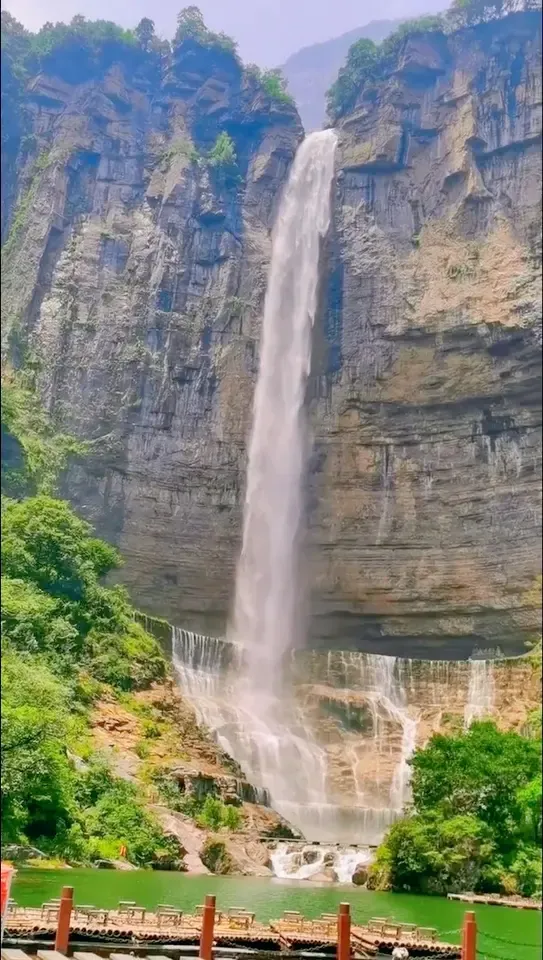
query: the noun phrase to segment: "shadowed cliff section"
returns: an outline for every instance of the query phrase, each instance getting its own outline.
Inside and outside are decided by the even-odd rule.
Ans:
[[[538,625],[537,607],[524,599],[540,567],[540,308],[536,293],[540,268],[540,29],[537,15],[522,14],[453,34],[410,37],[399,47],[395,70],[371,89],[361,88],[355,108],[339,122],[339,168],[334,190],[334,220],[323,259],[320,366],[314,370],[315,452],[310,486],[314,644],[418,656],[467,657],[475,646],[519,653]],[[162,61],[159,76],[122,56],[82,80],[41,71],[21,91],[30,137],[8,155],[12,224],[3,253],[4,330],[16,355],[34,364],[42,397],[61,427],[92,442],[91,457],[69,473],[65,492],[127,558],[121,575],[138,607],[209,635],[223,634],[239,547],[245,459],[272,226],[280,192],[302,133],[298,116],[288,101],[274,99],[233,54],[188,39]],[[224,133],[235,155],[217,148]]]

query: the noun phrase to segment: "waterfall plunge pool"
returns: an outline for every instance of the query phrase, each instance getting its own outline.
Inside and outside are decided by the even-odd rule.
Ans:
[[[169,903],[189,913],[209,894],[215,894],[219,908],[243,907],[255,913],[258,920],[265,922],[278,917],[286,910],[298,910],[310,918],[337,911],[340,902],[349,901],[355,923],[362,923],[374,916],[386,916],[402,922],[435,927],[442,940],[460,944],[460,929],[466,906],[475,911],[478,925],[481,959],[491,955],[503,960],[532,960],[541,955],[541,915],[536,911],[511,910],[505,907],[463,904],[436,897],[372,892],[338,884],[315,884],[307,880],[295,881],[249,877],[194,876],[178,873],[143,871],[101,871],[94,869],[51,870],[22,868],[16,874],[11,896],[22,906],[37,906],[60,895],[61,887],[66,884],[73,886],[75,901],[112,909],[121,900],[132,900],[149,909],[156,909],[159,903]]]

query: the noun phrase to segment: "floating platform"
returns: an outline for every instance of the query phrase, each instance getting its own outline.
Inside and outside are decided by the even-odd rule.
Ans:
[[[447,899],[469,903],[491,905],[520,909],[535,910],[542,910],[542,902],[529,899],[506,897],[501,897],[498,895],[479,895],[470,893],[464,894],[453,894],[451,893],[447,895]]]
[[[186,914],[173,906],[163,905],[154,913],[130,903],[112,911],[85,905],[74,907],[70,927],[70,944],[72,952],[87,947],[87,951],[93,946],[104,955],[107,950],[114,950],[114,960],[120,960],[123,947],[141,955],[150,949],[170,948],[172,953],[197,953],[202,923],[201,907],[197,907],[195,914]],[[300,957],[310,951],[312,955],[334,956],[337,948],[337,915],[325,914],[312,921],[294,911],[288,911],[279,919],[266,924],[258,922],[252,913],[239,907],[225,911],[217,910],[213,938],[217,953],[230,948],[233,953],[280,954]],[[351,929],[351,949],[353,960],[369,960],[379,952],[391,953],[395,946],[407,946],[411,957],[460,957],[459,945],[439,942],[435,929],[400,923],[384,918],[373,918],[366,926],[353,925]],[[6,948],[24,947],[25,952],[34,956],[54,940],[58,916],[58,902],[53,901],[38,908],[22,908],[13,903],[9,903],[4,932],[4,944]],[[5,960],[22,960],[22,957],[6,956]],[[92,960],[92,955],[83,950],[86,960]],[[38,960],[56,960],[56,957],[40,958],[38,953]]]

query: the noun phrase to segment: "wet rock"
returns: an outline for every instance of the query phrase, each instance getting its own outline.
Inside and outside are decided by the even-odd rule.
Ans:
[[[302,856],[302,860],[304,864],[308,864],[315,863],[319,858],[319,852],[314,849],[308,849],[303,851]]]
[[[357,886],[363,886],[367,883],[368,877],[368,871],[367,867],[363,865],[360,865],[356,867],[351,879],[353,884]]]

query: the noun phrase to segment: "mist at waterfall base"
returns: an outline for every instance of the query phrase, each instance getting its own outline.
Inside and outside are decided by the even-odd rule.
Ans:
[[[303,578],[300,574],[305,517],[304,488],[310,448],[304,400],[310,368],[313,323],[317,304],[320,244],[329,227],[336,135],[330,130],[309,135],[298,148],[277,218],[263,319],[259,370],[254,399],[252,429],[249,445],[241,556],[238,563],[232,619],[226,642],[174,629],[173,656],[182,689],[194,704],[200,720],[212,730],[220,745],[239,763],[245,774],[270,804],[309,840],[345,844],[377,844],[409,799],[409,759],[416,747],[417,712],[408,706],[400,663],[390,657],[365,656],[362,683],[370,703],[374,749],[383,753],[383,724],[390,721],[401,730],[401,754],[390,783],[366,783],[353,764],[354,799],[346,806],[331,785],[328,753],[294,693],[289,666],[291,655],[305,643]],[[299,856],[283,845],[275,852],[273,865],[277,875],[311,876],[324,866],[323,851],[310,863],[292,859]],[[367,851],[347,848],[333,866],[336,877],[349,880],[357,865],[367,860]]]

